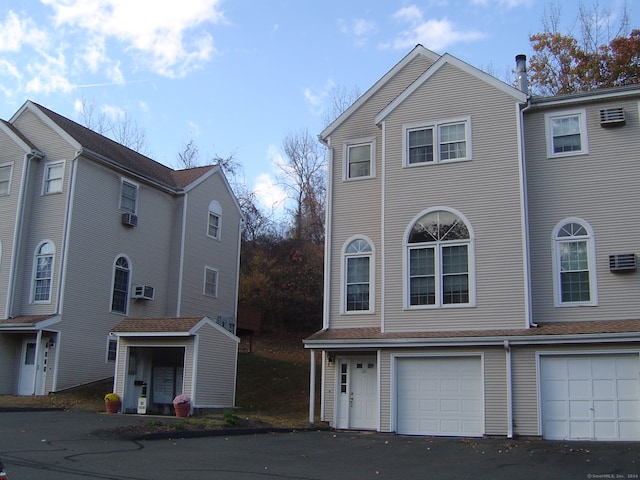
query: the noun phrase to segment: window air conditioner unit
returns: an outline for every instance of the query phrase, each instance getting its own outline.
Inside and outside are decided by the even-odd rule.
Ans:
[[[121,221],[123,225],[130,227],[136,227],[138,222],[138,216],[132,213],[123,213],[121,217]]]
[[[600,123],[602,127],[608,127],[621,126],[625,124],[625,117],[624,110],[621,106],[616,108],[602,109],[599,111],[600,115]]]
[[[154,289],[152,286],[142,285],[138,285],[133,287],[133,293],[132,298],[135,299],[149,300],[153,300],[154,296]]]
[[[636,270],[636,255],[632,253],[630,254],[625,254],[609,255],[609,267],[611,272],[619,272],[632,271]]]

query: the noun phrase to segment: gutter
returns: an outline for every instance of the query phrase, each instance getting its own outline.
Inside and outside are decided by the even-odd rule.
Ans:
[[[526,335],[504,336],[428,338],[357,339],[327,340],[304,340],[304,348],[329,350],[334,349],[367,349],[390,348],[420,348],[443,347],[492,346],[503,346],[506,340],[512,346],[521,346],[594,343],[640,342],[640,332],[624,332],[622,333],[606,333],[555,335]]]
[[[507,399],[507,438],[512,439],[514,435],[513,414],[513,402],[512,379],[512,368],[511,347],[508,339],[504,341],[505,357]]]

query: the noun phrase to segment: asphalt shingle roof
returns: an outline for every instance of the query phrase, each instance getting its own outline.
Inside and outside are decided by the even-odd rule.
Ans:
[[[145,318],[135,318],[126,318],[112,329],[111,332],[116,333],[159,333],[182,332],[188,332],[204,318],[202,317],[167,317]]]

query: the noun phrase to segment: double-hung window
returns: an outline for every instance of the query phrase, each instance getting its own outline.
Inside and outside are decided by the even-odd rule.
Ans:
[[[129,262],[126,257],[121,256],[116,259],[114,268],[113,287],[112,296],[111,311],[116,313],[127,314],[130,272],[130,267]]]
[[[63,186],[64,162],[61,162],[49,163],[44,167],[43,190],[43,194],[62,193]]]
[[[344,312],[358,312],[360,313],[372,311],[371,293],[372,275],[372,249],[369,243],[363,239],[355,239],[348,244],[344,253],[345,286],[344,297]]]
[[[345,166],[344,177],[346,180],[353,179],[375,177],[375,141],[372,137],[367,139],[356,140],[346,143],[344,148]]]
[[[123,179],[121,183],[120,209],[125,212],[130,213],[136,213],[137,208],[138,190],[138,186],[131,182],[127,181]]]
[[[581,219],[574,218],[562,221],[553,231],[554,257],[554,276],[555,306],[590,305],[596,305],[596,288],[594,264],[595,249],[593,241],[593,234],[589,225]]]
[[[0,195],[8,195],[10,191],[10,186],[12,175],[13,163],[6,163],[4,164],[0,164]]]
[[[588,147],[586,121],[586,114],[585,110],[575,110],[555,113],[549,113],[545,115],[546,132],[547,142],[547,155],[549,158],[575,155],[588,153]]]
[[[39,246],[36,252],[34,263],[34,272],[33,299],[34,303],[46,303],[50,302],[51,296],[51,288],[53,268],[53,264],[55,249],[51,242],[45,242]]]
[[[222,212],[221,205],[215,200],[210,202],[208,210],[207,235],[212,238],[220,240]]]
[[[463,219],[454,212],[443,210],[435,210],[420,216],[413,224],[408,233],[407,242],[407,308],[426,307],[439,307],[457,305],[473,306],[474,301],[472,236],[469,228]]]
[[[218,271],[214,269],[209,267],[205,267],[204,288],[204,295],[212,297],[217,298],[218,292]]]
[[[404,125],[404,166],[439,163],[457,160],[471,160],[470,118],[465,118],[439,122]]]

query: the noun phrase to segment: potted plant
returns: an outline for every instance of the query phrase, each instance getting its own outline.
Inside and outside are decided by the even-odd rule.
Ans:
[[[188,417],[191,407],[191,401],[189,396],[185,394],[180,394],[175,397],[173,401],[176,417]]]
[[[104,398],[107,413],[118,413],[121,407],[121,399],[119,395],[115,393],[107,393]]]

